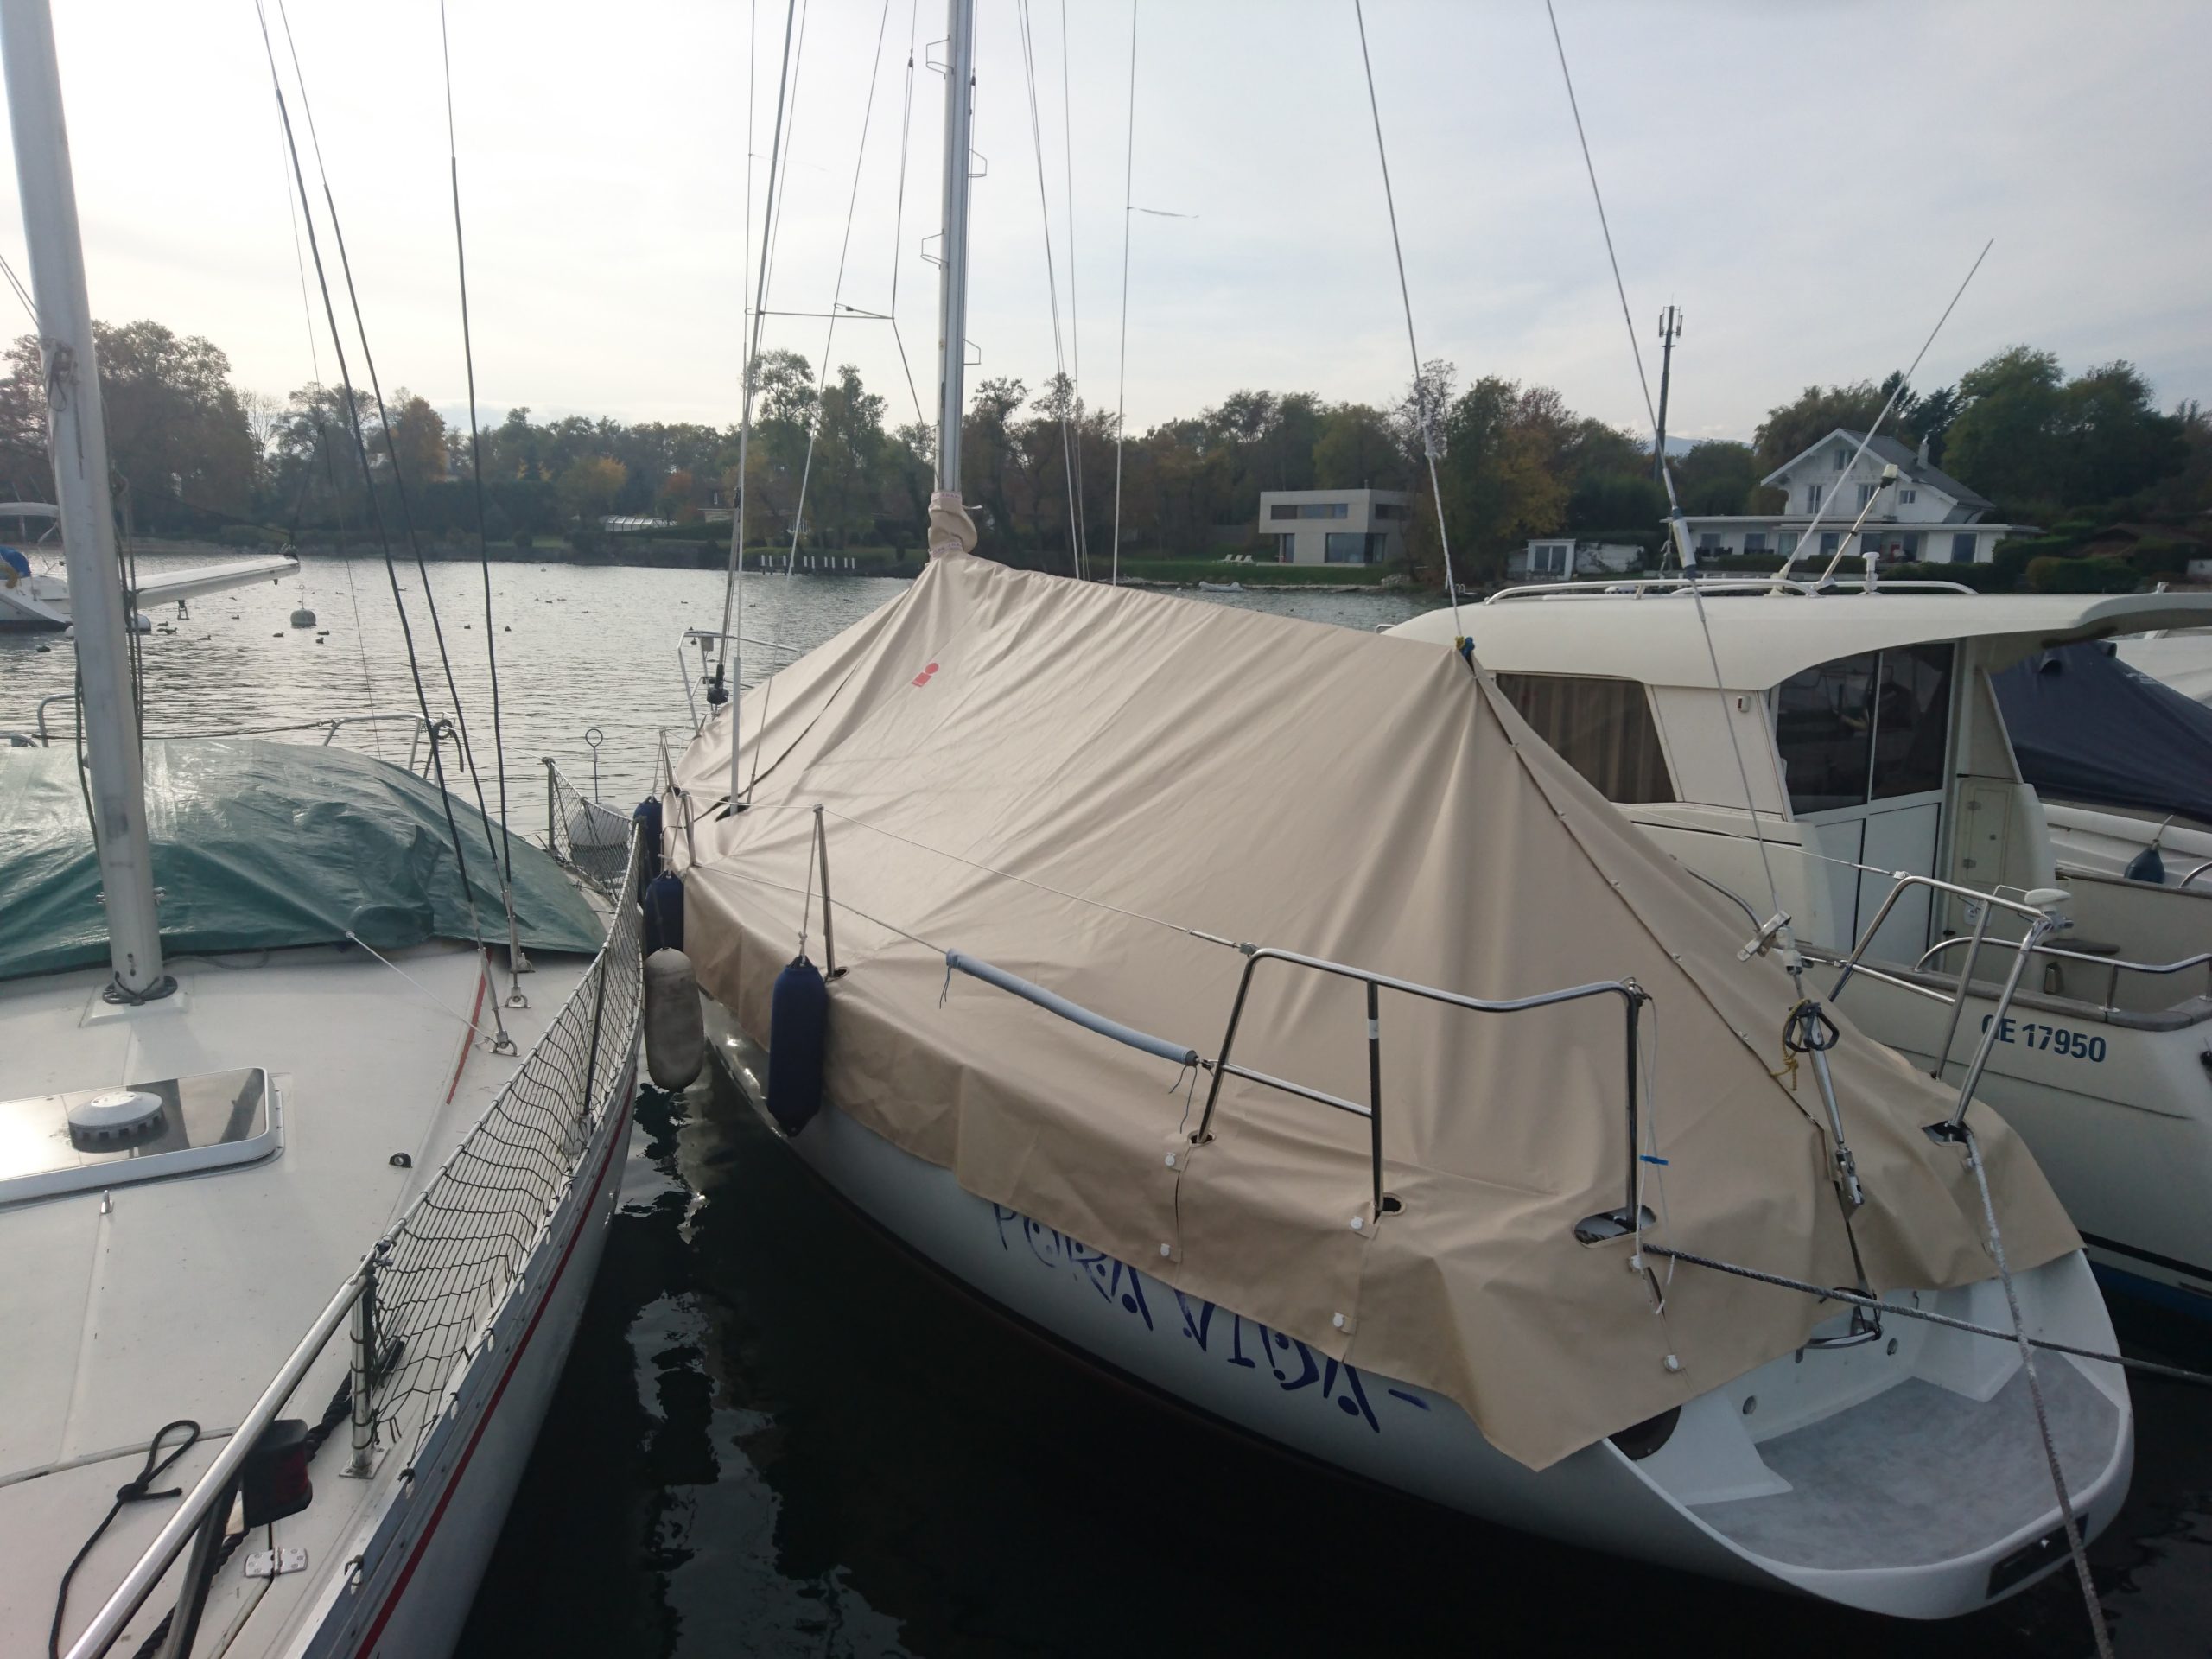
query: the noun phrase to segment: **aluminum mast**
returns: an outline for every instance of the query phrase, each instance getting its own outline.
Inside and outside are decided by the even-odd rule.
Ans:
[[[89,764],[89,787],[114,976],[110,1000],[133,1002],[165,995],[175,987],[163,970],[146,820],[138,725],[127,653],[125,599],[119,577],[97,364],[50,10],[46,0],[0,0],[0,44],[48,397],[49,442],[62,530]]]
[[[936,489],[957,499],[960,488],[960,435],[964,402],[963,385],[974,59],[973,0],[949,0],[949,28],[940,301],[940,376]]]

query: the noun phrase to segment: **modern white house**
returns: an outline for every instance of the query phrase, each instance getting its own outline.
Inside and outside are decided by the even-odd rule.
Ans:
[[[1262,492],[1258,530],[1262,540],[1273,544],[1278,562],[1301,564],[1377,564],[1405,557],[1403,532],[1412,499],[1405,493],[1370,489]]]
[[[1689,516],[1685,522],[1700,556],[1792,554],[1817,519],[1816,543],[1800,556],[1825,562],[1841,550],[1854,573],[1870,553],[1884,560],[1965,564],[1990,563],[1999,543],[2012,536],[2036,534],[2036,526],[1983,521],[1993,503],[1927,461],[1924,444],[1918,452],[1897,440],[1877,435],[1859,452],[1864,433],[1838,428],[1761,481],[1786,493],[1784,508],[1779,514]],[[1843,543],[1855,522],[1860,525],[1848,549]],[[1895,481],[1885,480],[1885,471],[1894,465]]]
[[[1535,538],[1507,556],[1506,575],[1510,580],[1535,582],[1560,581],[1624,573],[1637,569],[1643,558],[1643,549],[1633,543],[1611,543],[1561,537]]]

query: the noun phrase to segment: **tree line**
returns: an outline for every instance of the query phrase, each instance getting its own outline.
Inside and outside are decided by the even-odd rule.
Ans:
[[[1452,364],[1435,361],[1391,403],[1332,402],[1308,392],[1246,390],[1117,443],[1114,416],[1088,405],[1067,379],[986,378],[973,386],[963,429],[963,488],[992,556],[1015,563],[1070,569],[1080,549],[1102,569],[1118,530],[1124,559],[1205,556],[1257,547],[1261,491],[1370,487],[1411,493],[1407,548],[1417,577],[1439,579],[1438,494],[1462,582],[1500,576],[1507,553],[1530,536],[1564,535],[1659,544],[1667,500],[1643,436],[1573,411],[1555,389],[1487,376],[1462,387]],[[727,538],[741,448],[738,427],[567,417],[541,423],[518,407],[472,438],[418,394],[356,392],[368,457],[365,467],[340,389],[312,384],[279,399],[237,387],[226,354],[209,340],[142,321],[96,327],[117,505],[126,531],[329,545],[365,542],[380,518],[391,536],[468,542],[481,532],[495,542],[596,543],[610,515],[662,519],[706,539]],[[2143,375],[2122,360],[2068,375],[2054,353],[2017,346],[1932,391],[1899,391],[1898,378],[1809,387],[1770,410],[1750,442],[1701,442],[1671,462],[1680,505],[1689,514],[1776,512],[1781,495],[1759,481],[1837,426],[1864,430],[1897,393],[1885,429],[1994,502],[2005,519],[2042,524],[2122,519],[2200,524],[2212,505],[2212,423],[2195,403],[2162,411]],[[806,549],[921,546],[934,468],[934,432],[921,424],[886,425],[887,403],[848,365],[823,376],[799,353],[778,350],[757,362],[755,423],[744,459],[749,543]],[[27,500],[50,495],[42,378],[35,338],[16,340],[0,387],[0,486]]]

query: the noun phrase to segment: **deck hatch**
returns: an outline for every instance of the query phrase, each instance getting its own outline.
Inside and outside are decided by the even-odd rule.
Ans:
[[[280,1116],[264,1067],[245,1068],[129,1084],[129,1090],[154,1096],[162,1105],[158,1127],[116,1150],[95,1150],[70,1133],[70,1109],[116,1092],[112,1085],[0,1102],[0,1205],[256,1162],[274,1154],[280,1142]]]

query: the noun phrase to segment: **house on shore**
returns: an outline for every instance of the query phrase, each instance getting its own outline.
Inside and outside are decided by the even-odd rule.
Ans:
[[[1636,569],[1643,559],[1643,549],[1634,543],[1614,543],[1560,537],[1535,538],[1507,555],[1505,575],[1510,581],[1539,582],[1621,574]]]
[[[1264,492],[1260,494],[1258,533],[1262,542],[1273,546],[1277,562],[1300,564],[1380,564],[1406,557],[1403,533],[1412,499],[1406,493],[1370,489]]]
[[[1840,550],[1855,573],[1870,554],[1885,562],[1915,561],[1959,564],[1991,563],[1998,545],[2009,537],[2038,533],[2036,526],[1985,521],[1993,504],[1927,461],[1925,444],[1917,451],[1897,440],[1839,428],[1761,480],[1785,493],[1784,507],[1777,515],[1688,515],[1685,526],[1700,556],[1776,555],[1827,562]],[[1815,545],[1800,548],[1808,531],[1815,536]],[[1897,468],[1893,481],[1884,475],[1890,467]],[[1859,531],[1844,546],[1855,522]]]

